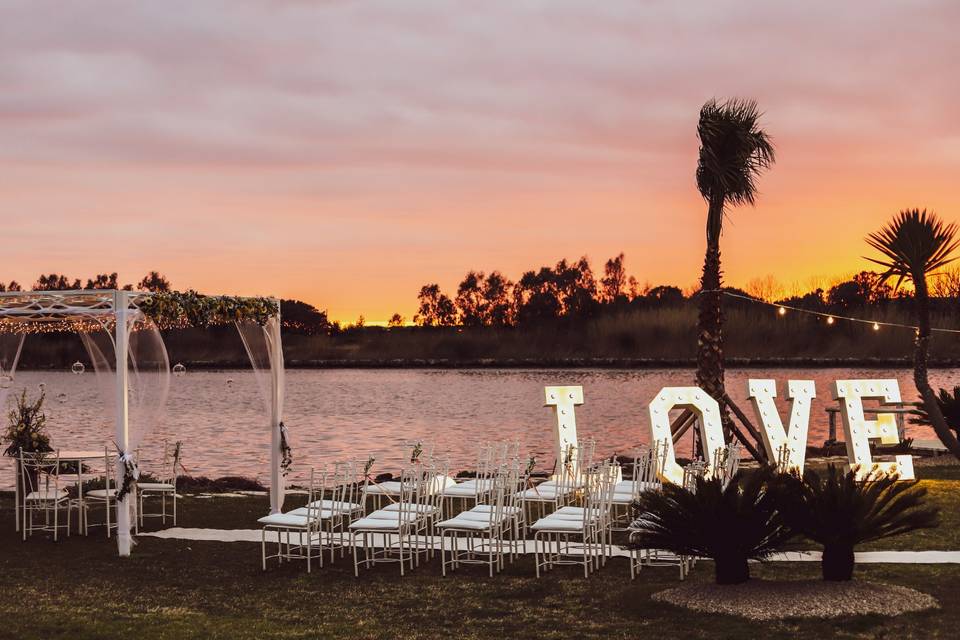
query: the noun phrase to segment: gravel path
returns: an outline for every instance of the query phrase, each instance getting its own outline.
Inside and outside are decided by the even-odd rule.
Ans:
[[[690,584],[655,593],[652,599],[703,612],[731,614],[754,620],[813,617],[834,617],[871,614],[892,616],[939,607],[938,602],[931,596],[906,587],[860,581],[834,583],[817,580],[789,581],[752,580],[740,585]]]

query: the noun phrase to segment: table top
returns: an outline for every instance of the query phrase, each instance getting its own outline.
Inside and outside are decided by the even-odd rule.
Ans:
[[[104,457],[104,450],[60,450],[58,454],[61,461],[68,460],[77,460],[100,459]]]

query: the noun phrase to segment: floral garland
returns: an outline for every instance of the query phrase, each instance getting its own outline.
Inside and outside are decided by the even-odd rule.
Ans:
[[[286,427],[282,421],[279,425],[280,433],[280,446],[281,458],[280,466],[283,477],[286,477],[293,462],[292,451],[291,447],[289,445],[287,437],[288,432]]]
[[[262,326],[279,313],[278,303],[273,299],[262,297],[209,296],[191,290],[184,292],[159,292],[142,298],[138,305],[140,310],[160,328],[177,328],[196,327],[205,328],[212,325],[220,325],[250,319]]]
[[[132,454],[119,450],[118,456],[118,460],[123,469],[123,476],[121,485],[116,495],[116,501],[121,501],[131,492],[134,485],[139,478],[140,473],[135,459]]]

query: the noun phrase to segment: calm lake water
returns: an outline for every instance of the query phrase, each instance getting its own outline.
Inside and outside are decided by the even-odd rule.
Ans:
[[[300,470],[344,457],[376,455],[378,472],[395,471],[409,451],[404,442],[417,438],[434,443],[437,451],[448,452],[455,469],[472,468],[478,441],[496,439],[517,439],[548,468],[552,465],[553,414],[543,406],[543,386],[564,384],[584,386],[585,404],[577,409],[578,432],[597,439],[599,453],[629,452],[648,439],[647,404],[663,386],[693,384],[692,369],[611,370],[336,370],[293,370],[287,372],[285,424],[289,427],[296,467]],[[268,435],[262,402],[252,371],[189,371],[181,377],[173,377],[164,422],[144,441],[143,452],[167,440],[184,442],[184,464],[192,475],[240,475],[267,480],[269,472]],[[97,449],[113,442],[112,419],[104,407],[100,389],[93,373],[18,372],[11,396],[25,388],[35,394],[42,382],[47,394],[46,415],[54,446],[66,449]],[[772,378],[778,381],[778,392],[785,396],[787,379],[815,379],[818,395],[811,418],[810,443],[821,443],[827,436],[827,419],[823,408],[830,403],[830,384],[834,379],[897,378],[905,401],[916,398],[910,370],[838,369],[756,369],[727,371],[728,389],[752,418],[754,413],[746,400],[746,378]],[[960,370],[931,370],[934,387],[960,384]],[[934,438],[929,429],[908,425],[909,437]],[[0,486],[12,487],[12,466],[5,460]]]

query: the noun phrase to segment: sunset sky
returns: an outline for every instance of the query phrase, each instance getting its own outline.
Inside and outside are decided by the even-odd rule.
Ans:
[[[642,282],[692,285],[703,261],[705,206],[694,186],[699,106],[713,95],[757,98],[777,147],[778,163],[761,181],[758,207],[732,211],[722,243],[727,282],[737,285],[770,273],[787,286],[865,268],[863,237],[903,207],[930,207],[949,220],[960,219],[960,2],[850,2],[426,1],[0,2],[0,214],[4,237],[0,279],[30,284],[42,270],[82,278],[110,270],[131,283],[153,268],[167,275],[175,286],[213,293],[266,294],[304,299],[343,321],[387,319],[394,311],[412,317],[420,285],[436,281],[449,292],[468,269],[500,270],[515,280],[526,269],[587,254],[598,270],[607,258],[624,250],[629,271]]]

